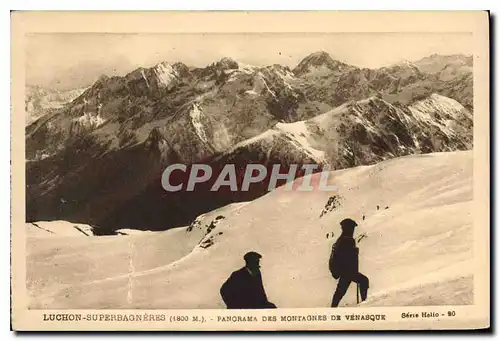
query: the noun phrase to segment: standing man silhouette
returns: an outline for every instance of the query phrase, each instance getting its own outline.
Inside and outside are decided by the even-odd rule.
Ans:
[[[232,273],[231,275],[222,286],[220,290],[220,294],[228,309],[256,309],[277,308],[274,304],[268,301],[263,284],[260,269],[260,260],[262,256],[256,252],[252,251],[244,254],[245,265],[244,267]]]
[[[333,296],[331,306],[338,307],[340,301],[347,291],[351,282],[357,283],[360,289],[362,301],[366,300],[369,285],[369,281],[367,277],[359,272],[359,250],[356,245],[353,235],[357,223],[353,220],[348,218],[341,221],[342,234],[333,245],[329,263],[329,267],[333,277],[338,280],[337,288]]]

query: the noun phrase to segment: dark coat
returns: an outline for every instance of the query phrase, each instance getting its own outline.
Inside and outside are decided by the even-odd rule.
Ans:
[[[332,250],[332,254],[330,260],[330,269],[334,278],[345,277],[353,276],[359,272],[359,250],[356,246],[354,238],[351,236],[346,234],[342,234],[335,243]]]
[[[273,303],[269,303],[264,289],[260,272],[254,275],[250,274],[246,267],[244,267],[234,272],[233,272],[220,289],[220,293],[228,309],[256,309],[271,308],[275,307]]]

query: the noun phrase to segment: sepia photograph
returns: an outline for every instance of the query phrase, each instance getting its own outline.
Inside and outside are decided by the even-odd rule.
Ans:
[[[13,283],[14,295],[23,295],[24,310],[40,313],[39,322],[156,322],[161,328],[195,330],[206,319],[214,323],[233,322],[232,329],[281,329],[280,325],[263,327],[264,316],[277,323],[306,323],[304,330],[335,319],[384,322],[384,308],[397,309],[397,319],[430,322],[454,318],[458,311],[483,305],[489,270],[487,263],[489,198],[476,177],[488,182],[488,121],[487,34],[481,46],[473,30],[399,31],[368,29],[356,31],[210,31],[156,32],[25,31],[23,35],[21,74],[16,72],[19,100],[12,114],[19,128],[12,140],[21,146],[16,156],[20,171],[19,219],[11,226],[23,248],[15,257],[23,263],[21,281]],[[171,323],[185,321],[175,311],[200,311],[200,317],[186,316],[185,327],[172,327]],[[467,17],[488,26],[487,13],[469,12]],[[456,23],[463,15],[449,12],[449,22]]]

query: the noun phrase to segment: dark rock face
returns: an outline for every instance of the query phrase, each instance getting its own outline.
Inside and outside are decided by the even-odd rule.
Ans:
[[[329,198],[324,208],[320,214],[320,218],[326,214],[327,214],[342,206],[342,201],[344,198],[338,195],[334,195]]]
[[[462,56],[431,56],[420,61],[371,70],[358,68],[336,60],[322,51],[306,56],[293,70],[277,64],[264,67],[248,66],[226,57],[204,68],[191,68],[181,63],[161,63],[151,68],[139,68],[123,77],[102,77],[70,103],[41,117],[26,128],[27,221],[60,219],[93,224],[104,234],[120,228],[153,229],[160,230],[188,224],[198,215],[231,202],[251,200],[267,192],[265,181],[260,187],[246,193],[210,192],[208,183],[191,193],[166,193],[161,186],[161,174],[168,165],[175,163],[208,163],[218,171],[228,162],[242,168],[249,163],[259,163],[266,166],[316,163],[341,168],[373,163],[407,154],[472,149],[472,59]],[[302,122],[300,128],[291,124]]]

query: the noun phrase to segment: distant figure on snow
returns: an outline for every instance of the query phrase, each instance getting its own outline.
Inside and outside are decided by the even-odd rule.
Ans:
[[[232,273],[231,275],[222,286],[220,290],[220,294],[228,309],[256,309],[277,308],[274,304],[268,301],[263,284],[260,269],[260,260],[262,256],[256,252],[251,251],[244,255],[245,265],[244,267]]]
[[[357,223],[353,220],[348,218],[341,221],[342,234],[333,245],[329,263],[329,267],[333,277],[339,281],[331,303],[331,307],[338,307],[340,301],[347,291],[351,282],[355,282],[359,285],[362,301],[366,300],[369,285],[369,281],[367,277],[359,272],[359,250],[356,245],[353,235]]]

